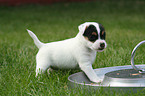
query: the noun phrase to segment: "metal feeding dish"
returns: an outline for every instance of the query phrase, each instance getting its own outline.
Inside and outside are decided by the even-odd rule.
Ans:
[[[102,68],[95,69],[96,75],[99,76],[100,79],[102,79],[102,82],[99,84],[91,82],[83,72],[76,73],[69,76],[68,79],[69,83],[68,83],[70,88],[75,88],[77,87],[90,88],[88,89],[92,88],[97,90],[98,88],[102,87],[106,89],[112,89],[116,90],[120,89],[125,91],[130,89],[134,91],[132,92],[136,92],[138,89],[140,90],[145,88],[145,64],[135,66],[134,61],[134,59],[135,53],[137,49],[141,44],[145,43],[145,41],[142,41],[136,46],[132,52],[131,59],[131,65],[121,66],[110,67]]]
[[[102,85],[114,86],[127,87],[125,86],[132,87],[140,87],[145,86],[145,74],[143,74],[137,73],[139,72],[133,69],[122,69],[124,70],[119,70],[111,72],[105,74],[104,81],[103,79]]]

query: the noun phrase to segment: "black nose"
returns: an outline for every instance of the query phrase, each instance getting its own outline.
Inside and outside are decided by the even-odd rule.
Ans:
[[[105,43],[100,43],[100,47],[103,48],[105,47]]]

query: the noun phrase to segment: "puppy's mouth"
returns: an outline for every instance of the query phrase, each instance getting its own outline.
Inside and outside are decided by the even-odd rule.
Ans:
[[[99,48],[100,49],[97,49],[101,51],[105,49],[103,48]]]
[[[92,47],[93,50],[100,52],[101,52],[106,48],[101,48],[101,47],[97,49],[96,49]]]

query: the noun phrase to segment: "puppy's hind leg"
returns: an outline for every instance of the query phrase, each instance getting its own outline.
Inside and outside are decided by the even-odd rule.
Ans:
[[[50,67],[50,64],[47,59],[47,62],[46,59],[42,57],[41,58],[37,58],[36,63],[37,63],[36,68],[36,76],[35,77],[39,76],[37,75],[43,73]]]

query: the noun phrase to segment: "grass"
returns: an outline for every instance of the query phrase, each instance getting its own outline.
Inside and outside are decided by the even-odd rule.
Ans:
[[[98,54],[95,62],[93,66],[95,68],[99,68],[111,66],[115,66],[130,65],[131,52],[137,43],[145,39],[145,12],[145,6],[144,8],[145,1],[141,0],[127,0],[109,1],[106,0],[102,1],[91,2],[81,3],[62,3],[44,6],[40,5],[32,5],[14,6],[16,7],[8,6],[0,6],[0,85],[0,95],[2,96],[17,95],[15,96],[24,95],[29,95],[38,96],[42,95],[53,96],[75,96],[73,95],[80,96],[109,96],[130,96],[144,96],[145,94],[144,90],[136,93],[124,92],[121,93],[115,92],[106,91],[102,89],[95,91],[87,92],[86,90],[78,89],[77,90],[73,89],[70,90],[67,85],[67,79],[69,75],[77,72],[81,70],[57,70],[53,71],[50,75],[44,74],[40,78],[36,79],[35,76],[35,56],[38,50],[34,44],[32,40],[26,31],[27,28],[31,30],[38,36],[41,41],[46,42],[58,41],[76,36],[78,31],[77,27],[78,25],[87,21],[93,21],[102,23],[105,27],[107,34],[107,38],[106,40],[108,45],[107,49],[103,52]],[[145,49],[144,51],[145,45],[142,45],[137,52],[135,58],[135,63],[140,64],[145,64]]]

